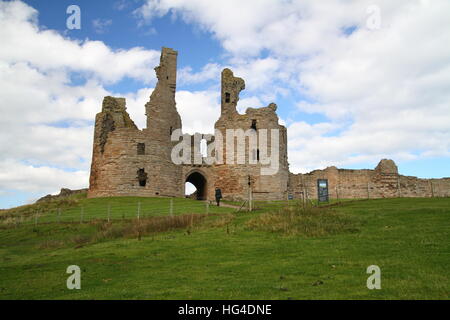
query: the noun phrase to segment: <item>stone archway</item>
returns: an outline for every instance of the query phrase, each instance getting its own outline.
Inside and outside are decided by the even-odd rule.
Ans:
[[[197,190],[196,193],[196,199],[199,200],[207,200],[207,181],[205,176],[202,172],[195,170],[196,171],[191,171],[186,177],[185,182],[188,182],[194,185]]]

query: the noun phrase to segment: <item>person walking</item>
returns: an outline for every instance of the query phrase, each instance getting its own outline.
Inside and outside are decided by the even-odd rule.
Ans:
[[[220,201],[222,197],[221,189],[217,188],[215,190],[215,197],[217,204],[217,206],[220,206]]]

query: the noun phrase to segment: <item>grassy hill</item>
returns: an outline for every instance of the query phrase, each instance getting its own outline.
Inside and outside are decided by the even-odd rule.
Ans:
[[[0,213],[0,225],[11,224],[28,224],[62,222],[85,222],[97,219],[103,219],[118,220],[149,217],[169,215],[176,215],[190,213],[224,213],[234,211],[229,208],[219,208],[215,206],[210,206],[205,203],[184,198],[159,198],[125,197],[97,198],[91,199],[86,198],[86,192],[66,197],[5,210]]]
[[[258,211],[236,213],[234,208],[207,207],[205,203],[187,199],[171,199],[155,198],[119,198],[87,199],[81,196],[7,210],[0,213],[0,299],[448,299],[450,284],[448,269],[450,262],[450,198],[414,199],[388,199],[345,202],[325,208],[304,208],[295,202],[258,203]],[[381,269],[381,290],[368,290],[366,285],[368,265],[378,265]],[[81,290],[68,290],[66,268],[75,264],[81,267]]]

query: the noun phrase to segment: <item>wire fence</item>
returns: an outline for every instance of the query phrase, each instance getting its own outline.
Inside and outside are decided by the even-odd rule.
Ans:
[[[288,207],[292,207],[297,206],[301,207],[308,206],[327,206],[346,202],[350,202],[362,199],[341,199],[329,198],[328,201],[320,203],[317,199],[301,198],[296,199],[282,200],[252,200],[251,205],[252,211],[276,211],[283,208]],[[239,207],[240,211],[245,211],[249,209],[248,201],[222,201],[228,204]]]
[[[9,214],[0,214],[0,228],[4,228],[55,223],[87,223],[100,220],[110,222],[137,219],[145,219],[153,217],[170,216],[188,214],[219,214],[237,212],[244,212],[249,210],[248,201],[223,201],[220,207],[209,201],[198,201],[179,198],[141,198],[133,200],[114,199],[108,202],[101,198],[72,202],[51,202],[35,207],[31,206],[21,211]],[[277,211],[288,206],[318,205],[317,199],[306,202],[303,198],[294,200],[252,200],[251,205],[251,211],[257,212],[266,211]],[[327,205],[348,200],[352,199],[330,199]]]
[[[0,226],[6,227],[28,225],[35,225],[53,223],[86,223],[96,220],[102,220],[110,222],[123,220],[138,219],[144,219],[152,217],[170,216],[186,214],[207,214],[226,213],[233,212],[235,209],[228,207],[218,207],[207,201],[192,201],[174,198],[157,200],[154,199],[148,200],[144,198],[142,200],[126,202],[107,202],[103,201],[83,202],[78,203],[69,207],[60,206],[30,210],[20,213],[5,215],[0,215]]]

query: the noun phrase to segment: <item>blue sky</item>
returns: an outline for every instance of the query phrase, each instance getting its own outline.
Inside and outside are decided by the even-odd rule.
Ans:
[[[110,47],[117,49],[129,49],[135,47],[142,47],[148,49],[158,50],[163,46],[175,48],[181,53],[178,62],[180,68],[190,66],[195,69],[199,69],[208,62],[216,62],[220,60],[220,56],[223,52],[219,42],[213,39],[209,34],[202,32],[180,20],[175,20],[166,15],[150,24],[139,26],[139,22],[133,12],[141,6],[144,1],[117,1],[75,1],[29,0],[24,1],[39,11],[39,22],[41,26],[58,31],[68,37],[82,41],[86,39],[102,41]],[[76,4],[80,6],[82,17],[82,29],[69,30],[66,26],[66,20],[69,15],[65,11],[70,4]],[[135,91],[143,87],[143,84],[132,79],[126,79],[117,85],[107,87],[111,89]],[[100,30],[93,23],[99,19],[101,24],[111,20],[111,23]],[[150,74],[154,70],[148,70]]]
[[[248,107],[260,107],[276,102],[280,119],[288,127],[290,164],[292,172],[306,172],[332,165],[342,168],[374,168],[381,158],[391,158],[397,163],[401,174],[426,178],[450,176],[450,112],[449,101],[450,67],[449,30],[450,6],[447,1],[329,1],[326,5],[315,1],[232,0],[225,2],[198,0],[73,1],[28,0],[24,1],[0,1],[0,38],[2,45],[0,56],[0,93],[3,97],[0,146],[0,209],[20,205],[64,187],[79,188],[88,186],[94,116],[100,110],[102,97],[109,94],[126,97],[129,113],[141,128],[145,123],[144,106],[155,84],[154,68],[158,63],[161,46],[172,47],[179,52],[177,105],[186,131],[211,131],[219,111],[220,71],[227,66],[246,81],[246,90],[242,93],[238,108],[241,113]],[[66,8],[75,3],[81,8],[81,30],[68,30]]]

